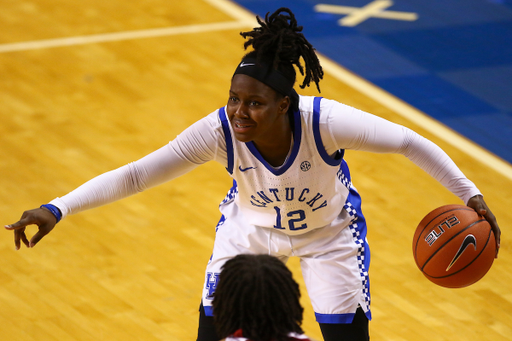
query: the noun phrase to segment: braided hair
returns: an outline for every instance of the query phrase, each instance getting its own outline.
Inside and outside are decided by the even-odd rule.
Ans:
[[[245,50],[251,45],[253,49],[247,56],[255,57],[259,62],[262,61],[267,63],[282,72],[295,82],[296,78],[296,74],[294,66],[296,66],[304,77],[304,82],[299,86],[303,89],[314,81],[319,92],[320,92],[319,82],[323,77],[324,74],[318,58],[312,45],[309,43],[301,32],[304,27],[298,26],[296,18],[290,9],[282,7],[269,16],[268,12],[263,20],[257,16],[257,20],[260,26],[255,28],[251,31],[240,33],[243,38],[249,38],[244,44]],[[304,61],[305,70],[300,60],[301,56]]]
[[[294,280],[290,271],[282,262],[273,256],[265,255],[255,255],[241,254],[227,261],[222,268],[213,301],[214,320],[218,335],[221,339],[233,335],[236,331],[241,329],[244,337],[254,341],[285,341],[289,340],[287,335],[292,332],[301,334],[303,332],[300,326],[303,318],[303,309],[299,302],[300,294],[299,286]]]

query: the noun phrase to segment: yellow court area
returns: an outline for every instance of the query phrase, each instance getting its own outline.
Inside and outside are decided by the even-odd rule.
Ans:
[[[230,78],[244,52],[239,32],[253,28],[254,17],[225,0],[151,1],[140,2],[39,0],[2,1],[0,18],[0,215],[3,225],[16,222],[24,210],[34,208],[70,191],[95,176],[138,159],[169,142],[187,126],[227,103]],[[33,249],[14,250],[13,233],[5,230],[0,235],[0,340],[22,341],[71,340],[158,340],[181,341],[195,340],[199,307],[205,267],[212,251],[216,224],[220,216],[217,207],[232,183],[224,168],[211,162],[174,181],[125,200],[68,217]],[[484,279],[465,289],[445,289],[431,284],[416,267],[412,256],[412,239],[416,225],[425,214],[437,206],[461,201],[404,157],[347,151],[346,156],[354,184],[362,195],[372,251],[371,280],[373,321],[369,324],[372,341],[512,340],[512,254],[510,233],[512,189],[512,168],[449,130],[427,120],[419,113],[324,59],[326,74],[320,94],[410,127],[441,146],[480,189],[499,221],[503,234],[500,256]],[[304,329],[313,339],[322,340],[303,282],[297,258],[288,262],[302,288],[305,311]],[[37,228],[30,226],[27,233],[32,236]],[[316,94],[315,89],[308,89],[302,94]]]

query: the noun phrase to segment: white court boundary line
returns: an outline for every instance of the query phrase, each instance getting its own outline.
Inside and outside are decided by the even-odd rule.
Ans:
[[[490,167],[512,181],[512,165],[496,156],[480,146],[455,132],[449,128],[369,82],[350,72],[326,57],[319,55],[324,70],[335,78],[347,84],[386,107],[414,123],[478,161]],[[131,31],[54,39],[5,44],[0,44],[0,53],[79,45],[157,37],[217,31],[241,28],[253,27],[255,23],[255,15],[243,8],[227,0],[203,0],[236,20],[236,21],[193,25],[165,28]]]

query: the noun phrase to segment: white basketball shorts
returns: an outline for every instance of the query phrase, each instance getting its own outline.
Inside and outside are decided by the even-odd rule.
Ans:
[[[217,226],[216,237],[211,258],[207,266],[202,301],[207,316],[213,316],[211,303],[220,271],[225,262],[238,254],[268,254],[279,258],[285,263],[292,256],[299,257],[303,276],[318,323],[351,323],[359,305],[371,320],[368,270],[369,264],[369,249],[366,239],[366,224],[360,209],[360,196],[355,190],[351,190],[348,200],[340,214],[330,225],[299,235],[287,235],[279,230],[247,224],[234,201],[220,206],[223,215]]]

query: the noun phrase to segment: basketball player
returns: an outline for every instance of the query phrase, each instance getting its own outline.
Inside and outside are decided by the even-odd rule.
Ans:
[[[241,254],[227,261],[223,266],[213,300],[214,322],[219,337],[231,341],[259,340],[264,341],[282,341],[309,340],[303,333],[301,326],[303,315],[303,309],[299,302],[300,296],[300,290],[290,271],[280,260],[275,257],[263,254],[257,255]]]
[[[323,72],[313,48],[303,35],[291,11],[283,7],[263,20],[258,18],[259,28],[240,34],[247,39],[244,46],[254,48],[239,63],[232,78],[227,105],[195,123],[167,145],[139,160],[95,178],[68,194],[36,209],[24,212],[20,221],[5,227],[14,231],[16,248],[22,242],[29,247],[36,245],[62,217],[120,199],[173,179],[208,161],[215,160],[225,167],[235,182],[220,206],[222,215],[218,224],[212,256],[207,266],[200,312],[198,341],[218,340],[213,324],[212,301],[221,268],[228,259],[242,253],[274,255],[284,262],[291,256],[299,257],[308,292],[325,340],[368,340],[368,321],[371,317],[368,270],[370,258],[366,235],[366,223],[361,208],[361,198],[352,184],[349,168],[343,157],[345,149],[384,153],[397,153],[406,156],[488,220],[492,226],[499,249],[500,231],[496,221],[477,188],[439,147],[407,128],[328,99],[300,96],[293,89],[296,78],[295,66],[304,76],[301,89],[323,79]],[[39,231],[28,241],[24,228],[30,224],[39,225]]]

